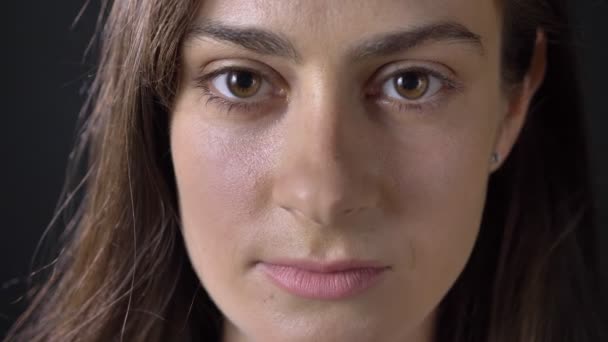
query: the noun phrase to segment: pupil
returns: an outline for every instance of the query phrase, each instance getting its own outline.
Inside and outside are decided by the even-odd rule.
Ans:
[[[407,90],[416,90],[420,85],[420,78],[418,74],[414,73],[406,73],[401,76],[400,81],[400,83],[399,81],[401,87]]]
[[[243,89],[247,89],[249,88],[253,85],[254,81],[253,74],[249,72],[238,72],[233,75],[233,80],[239,88]]]

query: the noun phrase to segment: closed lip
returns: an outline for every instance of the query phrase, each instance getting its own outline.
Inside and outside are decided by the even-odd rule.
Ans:
[[[349,260],[344,260],[328,262],[320,262],[313,260],[277,260],[269,262],[260,262],[257,266],[275,285],[293,295],[304,298],[324,300],[334,300],[343,299],[354,296],[373,286],[390,267],[373,261]]]
[[[278,259],[266,262],[262,262],[263,264],[287,267],[289,267],[316,273],[328,273],[341,272],[359,269],[383,269],[388,268],[388,266],[376,261],[368,261],[353,259],[348,259],[332,261],[320,261],[304,259]]]

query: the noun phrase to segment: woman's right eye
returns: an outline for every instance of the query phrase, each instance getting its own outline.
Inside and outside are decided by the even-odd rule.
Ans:
[[[231,70],[218,75],[218,76],[212,80],[212,84],[221,94],[227,98],[234,99],[247,99],[257,95],[260,90],[268,86],[263,78],[258,74],[254,72],[246,70]]]
[[[272,84],[262,73],[248,69],[235,67],[226,67],[211,72],[201,77],[197,80],[198,87],[202,89],[204,98],[206,98],[207,103],[213,103],[226,112],[236,111],[247,112],[252,112],[261,110],[263,106],[271,105],[273,98],[280,97],[283,93],[280,89],[276,90]]]

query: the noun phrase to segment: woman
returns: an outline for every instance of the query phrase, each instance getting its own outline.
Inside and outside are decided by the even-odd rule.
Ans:
[[[118,0],[112,3],[102,36],[102,58],[92,93],[92,105],[73,164],[87,151],[88,169],[83,181],[76,184],[67,203],[82,192],[80,206],[64,235],[64,244],[47,283],[37,293],[9,340],[38,341],[512,341],[603,341],[600,299],[578,85],[562,2],[545,0],[355,1],[250,1]]]

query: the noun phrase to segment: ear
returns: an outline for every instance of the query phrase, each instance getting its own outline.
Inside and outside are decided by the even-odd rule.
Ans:
[[[547,58],[547,42],[545,33],[540,28],[537,32],[534,50],[529,69],[520,85],[509,95],[508,106],[499,123],[494,150],[500,157],[498,161],[493,163],[490,171],[493,172],[500,167],[509,154],[517,139],[526,119],[530,103],[534,95],[544,80],[546,70]]]

